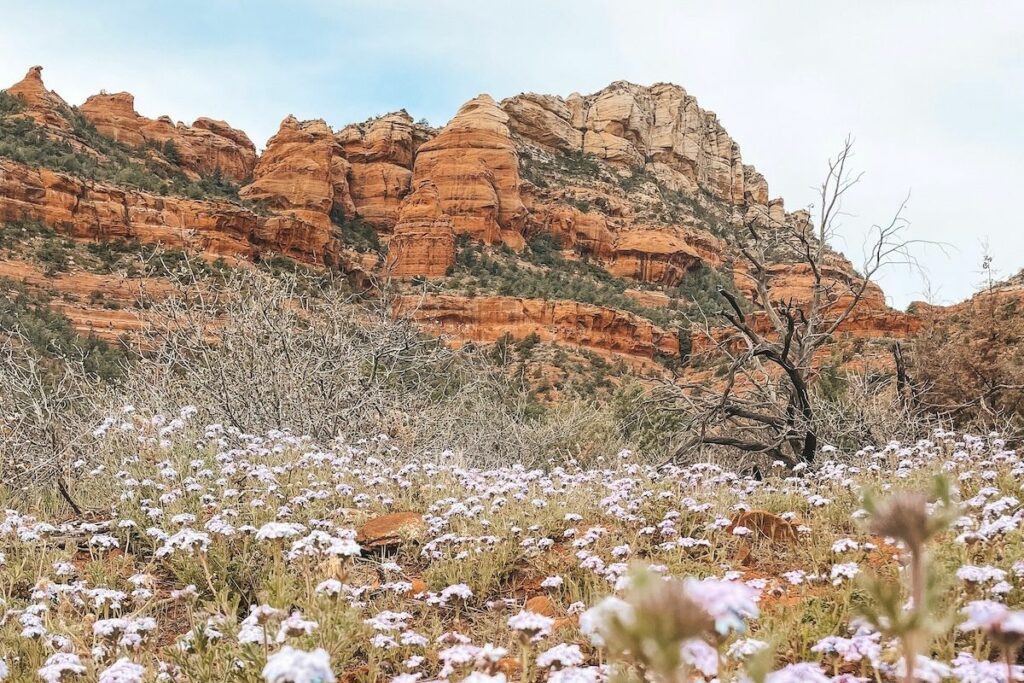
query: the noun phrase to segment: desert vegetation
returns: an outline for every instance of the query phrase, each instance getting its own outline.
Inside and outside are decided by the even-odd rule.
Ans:
[[[837,429],[852,422],[853,406],[880,430],[875,445],[836,448],[823,421],[819,457],[810,465],[709,450],[690,462],[666,463],[676,425],[663,414],[640,415],[628,391],[604,405],[570,397],[542,406],[504,373],[493,348],[451,349],[390,315],[386,297],[366,299],[312,271],[280,268],[182,276],[177,295],[146,308],[154,321],[146,352],[116,360],[123,373],[102,379],[73,348],[41,346],[24,313],[4,319],[18,330],[3,347],[3,473],[0,532],[0,661],[9,680],[350,680],[597,681],[611,678],[692,681],[1007,681],[1021,674],[1016,663],[1024,569],[1019,482],[1024,465],[1004,440],[911,422],[886,407],[895,394],[846,376],[842,387],[821,395],[819,414]],[[536,354],[536,342],[507,340],[511,353]]]
[[[10,92],[0,91],[0,269],[0,681],[139,683],[151,681],[621,683],[1009,683],[1024,680],[1024,514],[1020,441],[1024,398],[1018,314],[1021,278],[995,282],[962,306],[895,311],[875,282],[884,267],[916,263],[901,214],[870,229],[866,259],[856,267],[833,249],[851,186],[850,142],[829,165],[816,213],[787,210],[713,115],[678,86],[617,83],[588,96],[474,98],[442,129],[414,123],[405,110],[341,129],[288,116],[260,155],[244,133],[209,117],[188,126],[136,114],[131,94],[101,95],[75,108],[45,87],[35,66]]]
[[[58,111],[65,117],[72,131],[68,139],[55,139],[51,132],[35,123],[31,118],[20,115],[24,108],[20,100],[4,91],[0,91],[0,156],[33,166],[49,168],[82,177],[161,194],[173,194],[195,198],[214,198],[238,201],[238,187],[216,173],[196,180],[191,180],[177,167],[178,155],[172,141],[164,145],[135,148],[116,142],[98,133],[93,125],[74,108]]]
[[[999,438],[936,432],[927,440],[850,452],[828,451],[811,476],[777,467],[759,481],[714,463],[656,467],[641,454],[624,451],[585,466],[570,456],[539,469],[516,464],[477,466],[472,451],[405,450],[383,434],[366,439],[341,434],[324,441],[280,428],[256,435],[225,423],[204,423],[196,405],[152,415],[126,405],[95,424],[83,442],[88,452],[69,465],[82,511],[73,514],[55,491],[35,490],[29,507],[21,491],[5,489],[2,545],[4,618],[0,631],[4,675],[13,680],[214,680],[318,681],[353,680],[593,681],[616,677],[662,680],[847,681],[1005,681],[1021,672],[1016,664],[1024,559],[1018,498],[1022,462]]]

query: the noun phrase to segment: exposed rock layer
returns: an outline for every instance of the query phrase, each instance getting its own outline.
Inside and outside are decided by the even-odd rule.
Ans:
[[[129,93],[93,95],[79,110],[102,134],[132,147],[174,147],[170,157],[193,177],[217,172],[236,183],[252,177],[240,194],[270,211],[266,216],[233,203],[158,196],[0,160],[0,219],[36,218],[76,238],[129,239],[246,257],[273,250],[310,263],[339,263],[348,232],[369,223],[387,245],[387,259],[368,254],[359,268],[397,277],[443,277],[455,262],[457,236],[521,250],[532,236],[548,234],[572,256],[590,257],[613,275],[667,289],[678,285],[699,265],[721,268],[736,256],[719,236],[752,221],[763,226],[807,222],[805,212],[786,213],[781,199],[771,199],[765,177],[741,160],[739,149],[712,112],[704,110],[681,88],[663,83],[647,87],[619,82],[591,95],[556,96],[525,94],[497,103],[486,94],[468,101],[440,131],[414,122],[404,110],[334,131],[323,120],[303,121],[287,116],[259,158],[246,135],[219,121],[201,117],[191,126],[139,116]],[[437,296],[402,309],[429,328],[469,340],[492,341],[507,332],[520,337],[536,332],[542,338],[640,358],[679,355],[678,336],[629,313],[574,302],[492,297]],[[24,103],[24,112],[53,136],[90,150],[75,134],[69,105],[43,85],[38,66],[8,91]],[[917,319],[887,309],[881,290],[873,286],[842,332],[864,337],[908,335]],[[773,263],[770,295],[777,301],[807,302],[814,282],[807,268]],[[671,297],[662,292],[634,289],[627,295],[642,305],[665,309]],[[828,264],[827,276],[846,284],[855,276],[848,262],[838,257]],[[523,169],[536,162],[559,170],[545,179]],[[734,275],[740,292],[753,296],[738,260]]]
[[[323,227],[285,216],[261,216],[234,204],[155,195],[105,184],[85,181],[66,174],[26,166],[0,158],[0,221],[38,220],[72,237],[102,240],[135,240],[223,255],[237,255],[251,258],[264,251],[275,251],[312,264],[337,259],[337,246]]]
[[[207,118],[198,118],[191,127],[181,123],[176,124],[167,116],[151,119],[139,115],[134,109],[134,98],[130,93],[123,92],[112,94],[100,94],[90,97],[80,108],[81,113],[104,135],[132,147],[141,147],[148,144],[161,146],[165,149],[172,145],[181,167],[193,176],[220,174],[233,182],[243,182],[251,177],[256,161],[256,149],[245,133],[231,127],[225,122]]]
[[[396,305],[396,313],[423,324],[432,331],[464,341],[492,342],[507,334],[519,340],[535,333],[543,340],[569,344],[607,353],[612,352],[634,357],[653,359],[658,356],[677,357],[679,352],[679,341],[675,334],[631,313],[572,301],[548,301],[510,297],[469,297],[449,295],[423,297],[410,296],[400,299]]]

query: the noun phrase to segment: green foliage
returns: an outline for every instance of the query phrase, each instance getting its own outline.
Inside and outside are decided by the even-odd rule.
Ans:
[[[520,155],[520,177],[540,187],[547,187],[548,183],[545,176],[552,175],[588,180],[600,179],[605,173],[602,168],[600,161],[593,155],[585,153],[580,150],[558,153],[552,157],[534,158],[528,155]]]
[[[98,264],[93,270],[104,273],[112,273],[125,266],[125,261],[129,259],[137,259],[139,254],[143,252],[143,246],[135,240],[130,241],[122,240],[104,240],[88,243],[85,248],[88,254],[97,260]]]
[[[827,364],[821,368],[813,385],[813,389],[818,399],[833,402],[838,401],[843,398],[847,390],[848,384],[846,373],[842,368],[842,357],[833,356]]]
[[[611,275],[598,266],[585,261],[568,260],[561,256],[548,238],[536,239],[530,245],[536,244],[538,248],[526,251],[523,256],[528,262],[544,268],[530,268],[515,260],[489,253],[478,243],[469,244],[459,251],[453,275],[471,276],[476,289],[494,292],[499,295],[550,300],[568,300],[630,311],[653,320],[668,322],[664,311],[643,307],[625,295],[626,282]]]
[[[179,168],[180,155],[171,140],[157,148],[133,148],[105,137],[79,112],[72,108],[61,112],[71,126],[73,137],[96,153],[91,153],[68,141],[56,139],[28,117],[15,116],[24,109],[20,100],[0,90],[0,156],[31,166],[48,168],[84,178],[135,188],[156,194],[186,196],[192,198],[212,198],[238,200],[238,187],[222,178],[219,173],[192,182]]]
[[[46,236],[33,255],[44,264],[44,272],[50,276],[69,270],[71,263],[71,256],[74,246],[72,241],[54,236]]]
[[[5,117],[22,112],[24,108],[23,104],[20,99],[10,94],[5,90],[0,90],[0,117]]]
[[[375,228],[360,217],[346,217],[341,211],[335,210],[331,214],[332,221],[336,227],[336,236],[346,245],[360,252],[386,254],[386,248],[380,242]]]
[[[132,355],[127,349],[109,344],[93,336],[82,337],[76,333],[69,319],[49,306],[49,299],[40,294],[32,292],[19,283],[6,279],[0,279],[0,284],[8,294],[0,299],[0,330],[14,332],[47,367],[56,372],[62,361],[69,359],[81,359],[85,370],[92,376],[107,381],[121,378]]]
[[[16,220],[0,224],[0,248],[12,249],[19,245],[38,237],[48,238],[54,236],[54,231],[40,221],[28,220]]]
[[[713,320],[719,319],[722,308],[728,305],[719,290],[724,290],[734,295],[743,308],[747,308],[745,299],[738,293],[730,271],[719,271],[702,263],[685,274],[678,286],[667,289],[665,293],[685,312],[690,315],[697,315],[701,312]]]
[[[162,153],[167,160],[176,165],[181,165],[181,156],[173,140],[166,140],[162,146]]]

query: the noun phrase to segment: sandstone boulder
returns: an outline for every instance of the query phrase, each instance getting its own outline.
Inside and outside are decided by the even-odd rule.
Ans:
[[[357,530],[357,540],[363,548],[372,548],[396,545],[406,542],[422,540],[426,536],[427,526],[422,516],[415,512],[405,511],[388,514],[369,520]]]

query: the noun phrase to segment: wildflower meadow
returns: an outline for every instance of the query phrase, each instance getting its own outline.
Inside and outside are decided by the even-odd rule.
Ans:
[[[1024,508],[1020,500],[1024,461],[998,437],[936,431],[928,440],[846,452],[827,448],[815,464],[745,474],[711,462],[654,464],[629,450],[585,468],[570,460],[544,470],[510,463],[487,469],[471,466],[456,451],[404,453],[385,437],[326,443],[282,430],[258,435],[199,422],[190,407],[172,415],[141,415],[129,407],[98,425],[89,438],[94,459],[75,463],[76,494],[88,508],[71,515],[56,493],[0,492],[0,680],[61,682],[240,681],[291,683],[448,681],[586,683],[610,680],[804,682],[952,681],[990,683],[1024,680],[1018,658],[1024,636]]]

